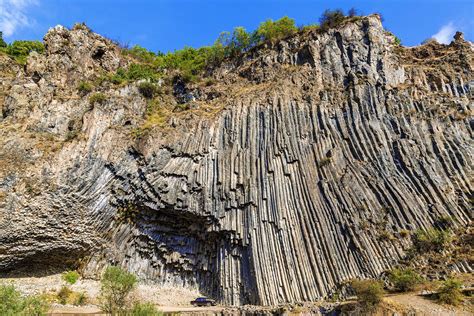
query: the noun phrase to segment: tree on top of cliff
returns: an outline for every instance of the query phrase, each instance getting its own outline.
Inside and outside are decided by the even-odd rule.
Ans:
[[[257,30],[255,32],[256,38],[260,41],[265,40],[273,42],[281,39],[297,32],[298,28],[296,27],[294,19],[287,17],[289,16],[285,16],[280,19],[275,21],[270,19],[266,21],[261,23]]]
[[[0,31],[0,48],[4,48],[7,47],[7,43],[4,41],[3,37],[3,33],[4,32]]]

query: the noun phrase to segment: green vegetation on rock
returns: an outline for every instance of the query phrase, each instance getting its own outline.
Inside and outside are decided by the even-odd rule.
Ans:
[[[225,31],[220,34],[213,45],[198,48],[186,47],[165,54],[161,52],[155,53],[137,45],[129,49],[124,49],[122,54],[132,57],[137,62],[130,65],[128,69],[120,69],[109,79],[116,84],[143,79],[154,82],[163,76],[165,70],[176,70],[184,80],[193,82],[199,80],[204,70],[208,67],[214,67],[227,58],[233,58],[240,55],[265,42],[274,44],[282,39],[298,32],[299,30],[295,23],[294,19],[285,16],[275,21],[270,19],[262,22],[256,30],[249,32],[242,26],[235,27],[232,32]],[[330,28],[336,27],[346,20],[357,18],[353,9],[347,17],[341,10],[326,10],[321,17],[321,27],[317,24],[312,24],[299,28],[303,33],[312,30],[326,31]]]
[[[114,314],[119,314],[124,312],[129,304],[129,293],[136,287],[137,279],[135,275],[115,266],[108,266],[104,273],[101,280],[100,301],[102,310],[107,313]]]
[[[152,303],[143,303],[135,302],[129,314],[133,316],[160,316],[164,314],[158,310]]]
[[[420,253],[430,251],[439,251],[443,250],[448,243],[452,241],[452,232],[442,230],[434,228],[431,228],[425,231],[421,230],[417,230],[414,235],[414,247],[416,251]]]
[[[85,81],[81,81],[78,86],[78,92],[84,95],[88,94],[88,93],[92,92],[93,88],[93,85],[89,82]]]
[[[45,48],[42,42],[38,41],[29,41],[25,40],[15,41],[9,45],[4,41],[2,32],[0,32],[0,52],[5,53],[16,60],[20,64],[26,64],[26,60],[28,55],[33,51],[40,53],[44,52]]]
[[[39,296],[29,296],[23,297],[16,289],[14,285],[0,285],[0,315],[5,316],[28,315],[33,315],[37,316],[46,315],[49,305],[43,297]]]
[[[405,269],[394,269],[390,271],[389,278],[390,281],[393,285],[396,290],[402,292],[410,291],[415,289],[415,287],[423,282],[423,278],[417,273],[411,269],[407,268]]]
[[[66,282],[72,285],[76,283],[80,276],[78,272],[76,271],[68,271],[62,274],[62,279]]]
[[[439,303],[447,304],[452,305],[458,305],[463,301],[463,296],[461,292],[462,284],[459,280],[453,279],[449,279],[444,281],[442,285],[438,291],[438,295],[437,298]]]
[[[99,104],[103,104],[107,100],[107,96],[104,94],[99,92],[92,94],[89,98],[89,103],[92,105]]]
[[[369,310],[375,307],[380,303],[385,292],[383,288],[383,285],[381,281],[373,280],[355,280],[351,282],[351,286],[355,292],[357,296],[359,303],[365,310]]]

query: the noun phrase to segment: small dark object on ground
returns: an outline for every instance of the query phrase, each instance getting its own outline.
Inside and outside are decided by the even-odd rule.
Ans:
[[[212,299],[210,299],[206,297],[200,297],[190,303],[194,306],[214,306],[216,305],[216,301]]]

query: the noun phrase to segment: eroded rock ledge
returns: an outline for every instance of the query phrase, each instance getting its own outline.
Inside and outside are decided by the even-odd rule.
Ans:
[[[213,102],[223,108],[213,117],[176,118],[170,129],[157,129],[138,141],[130,133],[143,119],[147,104],[134,85],[116,88],[110,86],[100,87],[108,100],[102,105],[93,107],[75,90],[79,82],[103,71],[113,71],[128,64],[114,44],[84,28],[52,28],[45,37],[46,55],[30,55],[26,69],[16,69],[2,81],[4,96],[0,101],[3,117],[0,123],[0,272],[43,271],[79,264],[85,275],[96,277],[108,263],[118,264],[153,282],[197,288],[227,304],[250,304],[272,305],[284,302],[312,301],[329,295],[350,278],[376,276],[402,259],[412,242],[399,231],[431,227],[439,216],[451,216],[459,227],[471,223],[472,181],[472,94],[469,84],[473,77],[473,45],[459,38],[449,46],[433,43],[415,48],[398,48],[375,15],[321,34],[312,33],[283,40],[274,47],[260,48],[233,64],[224,65],[212,74],[219,82]],[[451,269],[471,273],[472,267],[461,261]],[[0,55],[1,70],[11,62]],[[79,130],[79,136],[69,140],[70,132]]]

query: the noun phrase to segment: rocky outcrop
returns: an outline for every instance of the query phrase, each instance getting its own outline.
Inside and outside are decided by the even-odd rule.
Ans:
[[[473,72],[473,45],[459,38],[449,46],[433,43],[413,48],[396,47],[393,36],[384,31],[378,16],[369,16],[324,33],[312,32],[288,38],[271,47],[261,47],[213,71],[216,87],[196,87],[197,105],[183,114],[178,112],[166,125],[139,139],[132,137],[134,129],[142,123],[147,104],[134,85],[118,87],[105,83],[96,88],[108,97],[104,103],[92,105],[76,89],[78,82],[127,65],[127,61],[113,44],[81,26],[69,31],[61,27],[52,28],[45,37],[46,55],[31,55],[25,70],[18,69],[16,77],[7,85],[2,107],[0,163],[0,271],[32,271],[79,264],[85,276],[97,276],[107,264],[119,264],[148,281],[195,288],[228,304],[269,304],[310,301],[329,296],[350,278],[377,276],[403,258],[412,241],[399,233],[403,230],[428,229],[441,216],[451,216],[457,226],[471,224],[472,191],[472,95],[469,86]],[[463,261],[451,267],[458,271],[471,272],[473,268]]]

